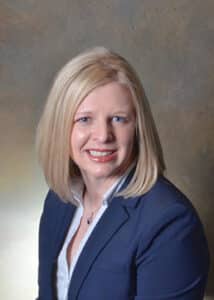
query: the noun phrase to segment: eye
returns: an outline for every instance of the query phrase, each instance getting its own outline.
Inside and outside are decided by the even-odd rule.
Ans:
[[[115,116],[112,118],[113,122],[121,123],[125,123],[127,120],[127,118],[123,116]]]
[[[85,116],[81,117],[79,117],[79,118],[75,120],[75,122],[82,123],[88,123],[90,119],[89,117]]]

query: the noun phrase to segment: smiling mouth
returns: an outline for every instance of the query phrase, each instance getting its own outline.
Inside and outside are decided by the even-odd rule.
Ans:
[[[97,151],[93,150],[89,150],[88,152],[91,156],[98,157],[103,157],[108,156],[115,152],[115,150],[109,151],[99,151],[95,150]]]
[[[117,154],[116,150],[108,150],[104,149],[106,150],[88,150],[87,152],[91,160],[96,162],[99,163],[105,163],[116,160]]]

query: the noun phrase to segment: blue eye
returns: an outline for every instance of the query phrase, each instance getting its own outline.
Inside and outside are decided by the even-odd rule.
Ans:
[[[76,122],[83,123],[87,123],[88,122],[90,118],[88,117],[81,117],[77,119]]]
[[[127,120],[127,118],[125,117],[119,116],[115,116],[111,119],[115,122],[121,123],[125,123]]]

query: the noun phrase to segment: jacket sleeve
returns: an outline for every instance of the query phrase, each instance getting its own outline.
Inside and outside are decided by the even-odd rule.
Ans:
[[[202,300],[203,298],[209,266],[209,256],[208,249],[202,226],[197,216],[193,210],[181,205],[176,204],[165,212],[161,218],[155,223],[147,234],[141,237],[138,247],[136,259],[137,277],[136,285],[137,293],[134,299],[139,300]]]

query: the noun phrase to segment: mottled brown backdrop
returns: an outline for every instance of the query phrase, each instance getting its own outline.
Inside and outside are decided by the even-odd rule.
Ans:
[[[59,68],[72,57],[86,48],[98,45],[103,45],[121,53],[134,65],[143,81],[147,95],[150,100],[163,145],[168,169],[167,174],[191,199],[202,219],[208,236],[211,256],[214,252],[214,179],[214,16],[214,0],[92,0],[88,1],[80,0],[0,0],[0,154],[0,167],[1,171],[0,182],[0,227],[1,237],[0,260],[0,290],[1,300],[26,300],[35,298],[37,291],[37,238],[38,222],[47,188],[36,160],[34,145],[35,129],[54,75]],[[214,300],[214,262],[212,264],[206,296]]]

